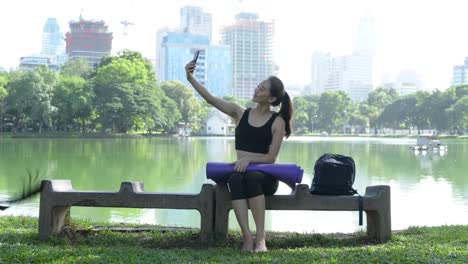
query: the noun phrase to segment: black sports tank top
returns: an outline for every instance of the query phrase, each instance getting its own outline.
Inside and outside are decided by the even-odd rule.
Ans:
[[[260,153],[267,154],[272,141],[272,125],[275,119],[279,115],[274,111],[272,116],[263,126],[259,127],[254,127],[249,124],[248,119],[251,108],[245,110],[239,123],[235,130],[235,146],[236,150],[249,151],[247,152]]]

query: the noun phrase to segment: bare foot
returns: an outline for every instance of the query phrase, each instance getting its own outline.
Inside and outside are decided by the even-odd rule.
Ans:
[[[265,239],[263,239],[258,241],[257,241],[255,245],[254,252],[266,252],[267,250]]]
[[[242,251],[251,252],[253,251],[254,247],[253,239],[250,237],[246,238],[244,238],[243,241]]]

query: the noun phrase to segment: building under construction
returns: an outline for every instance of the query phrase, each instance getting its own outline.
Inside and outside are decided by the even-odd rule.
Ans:
[[[82,58],[87,60],[90,67],[95,67],[103,56],[111,53],[113,35],[112,37],[112,32],[109,32],[108,27],[103,21],[95,21],[85,20],[80,17],[79,21],[72,21],[69,23],[71,31],[66,33],[66,52],[70,60],[75,59]]]
[[[274,26],[274,22],[268,22],[260,21],[257,14],[249,13],[239,13],[236,17],[235,25],[225,26],[222,31],[222,36],[223,44],[230,46],[231,48],[233,71],[233,96],[244,99],[253,97],[255,88],[259,83],[274,73],[275,67],[273,60],[273,46]]]

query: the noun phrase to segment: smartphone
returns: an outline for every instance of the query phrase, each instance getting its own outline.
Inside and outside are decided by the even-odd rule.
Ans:
[[[194,62],[196,63],[200,52],[200,50],[196,50],[194,54],[193,61]]]

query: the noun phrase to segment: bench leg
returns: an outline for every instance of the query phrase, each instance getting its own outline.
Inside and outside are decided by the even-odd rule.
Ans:
[[[216,185],[215,190],[215,224],[214,231],[216,240],[226,241],[227,239],[229,220],[229,212],[232,206],[231,203],[231,199],[230,194],[227,188],[227,186],[223,185]]]
[[[385,188],[381,193],[381,197],[382,201],[381,205],[379,209],[375,211],[366,211],[367,219],[367,232],[368,236],[382,243],[388,241],[391,237],[391,216],[390,193],[390,188]]]
[[[39,224],[38,239],[43,240],[48,239],[51,235],[56,234],[61,232],[65,224],[66,220],[69,215],[70,211],[70,206],[56,206],[55,203],[56,197],[54,197],[54,192],[59,191],[67,191],[72,190],[71,181],[67,180],[43,180],[41,183],[40,206],[39,211]]]
[[[65,225],[66,220],[69,215],[70,207],[62,206],[55,207],[49,206],[45,206],[41,205],[39,215],[39,232],[38,236],[40,240],[44,240],[48,239],[51,235],[60,233]]]
[[[366,212],[367,216],[367,233],[369,237],[374,239],[379,242],[383,243],[387,241],[391,238],[391,231],[390,222],[388,214],[383,212],[373,211],[371,212]]]
[[[199,210],[201,219],[200,228],[200,235],[201,243],[204,245],[208,244],[211,239],[213,234],[214,220],[214,190],[212,184],[206,184],[202,186],[202,190],[200,194],[200,203],[201,205]]]

